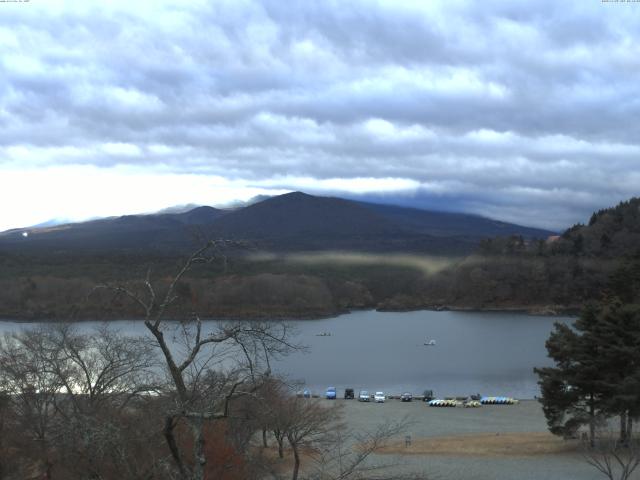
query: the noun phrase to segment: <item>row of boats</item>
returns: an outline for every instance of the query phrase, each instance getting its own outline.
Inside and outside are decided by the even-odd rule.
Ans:
[[[434,407],[455,407],[476,408],[482,405],[513,405],[519,403],[518,400],[511,397],[483,397],[478,400],[474,399],[467,400],[447,399],[435,399],[428,401],[428,405]]]

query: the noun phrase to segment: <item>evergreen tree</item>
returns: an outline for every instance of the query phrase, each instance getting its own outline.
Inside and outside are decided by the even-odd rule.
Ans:
[[[572,436],[581,425],[589,425],[590,441],[593,446],[596,423],[599,419],[620,416],[620,439],[626,443],[631,435],[633,419],[640,417],[640,308],[636,305],[623,303],[614,296],[599,305],[586,308],[572,327],[557,323],[546,344],[549,355],[556,363],[555,367],[534,369],[539,376],[542,396],[540,400],[551,432],[558,435]]]
[[[574,435],[579,427],[585,424],[589,426],[590,442],[594,442],[596,424],[598,419],[604,412],[603,395],[604,377],[598,350],[599,346],[588,333],[596,322],[594,311],[588,307],[572,328],[564,324],[557,323],[546,344],[549,356],[556,362],[556,367],[534,369],[539,376],[542,396],[540,398],[550,431],[555,434],[569,437]]]
[[[610,415],[620,415],[620,439],[624,444],[629,440],[632,428],[633,419],[640,416],[640,309],[637,305],[623,304],[616,299],[604,304],[599,313],[597,335],[601,345],[600,354],[603,365],[606,365],[606,381],[603,385],[603,390],[608,392],[606,409]]]

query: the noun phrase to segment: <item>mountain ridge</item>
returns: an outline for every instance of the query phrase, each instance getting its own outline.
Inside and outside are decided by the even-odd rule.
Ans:
[[[502,222],[471,214],[439,212],[348,200],[337,197],[322,197],[299,192],[290,192],[236,209],[219,209],[202,205],[182,213],[163,213],[144,215],[129,215],[40,228],[14,229],[0,233],[0,250],[11,251],[51,250],[56,251],[124,251],[183,252],[191,250],[205,238],[225,238],[251,241],[258,249],[279,251],[328,250],[405,251],[441,254],[466,254],[473,250],[482,238],[498,235],[520,235],[526,238],[545,238],[554,232]]]

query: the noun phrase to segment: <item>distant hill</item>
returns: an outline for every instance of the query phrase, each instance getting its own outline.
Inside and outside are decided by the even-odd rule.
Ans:
[[[147,250],[154,253],[162,252],[177,251],[202,243],[201,238],[207,234],[201,231],[201,227],[209,225],[226,212],[207,206],[195,208],[186,212],[173,214],[131,215],[39,228],[15,229],[0,233],[0,251],[32,253],[49,252],[79,253],[84,252],[90,253],[119,251],[128,252]]]
[[[585,256],[604,257],[618,257],[628,255],[640,255],[640,198],[631,198],[630,200],[619,203],[617,206],[597,211],[591,217],[588,225],[578,224],[565,231],[562,235],[553,245],[554,253],[572,254]]]
[[[207,207],[198,207],[185,212],[148,215],[131,215],[44,228],[17,229],[0,233],[0,251],[16,252],[52,251],[73,252],[133,252],[140,251],[174,253],[189,251],[202,242],[204,238],[226,238],[250,241],[259,249],[279,251],[328,250],[349,250],[383,252],[397,251],[439,254],[465,254],[473,251],[482,239],[498,235],[517,235],[527,238],[546,238],[554,232],[510,224],[472,215],[431,211],[359,202],[336,198],[315,196],[296,192],[269,198],[242,208],[223,210]]]
[[[614,294],[628,303],[640,303],[640,198],[633,198],[617,205],[594,213],[587,224],[576,224],[561,234],[542,241],[529,242],[517,236],[495,238],[483,240],[475,255],[458,263],[454,269],[438,277],[430,286],[416,287],[415,297],[422,298],[422,304],[437,303],[483,309],[512,307],[526,309],[531,308],[559,312],[564,310],[579,311],[584,304]]]

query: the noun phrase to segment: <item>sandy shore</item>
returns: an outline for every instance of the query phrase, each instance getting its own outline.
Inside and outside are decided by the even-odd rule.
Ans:
[[[533,456],[579,452],[580,446],[579,441],[568,442],[549,433],[533,432],[521,433],[487,433],[412,439],[408,445],[405,440],[391,442],[381,450],[381,454],[424,455],[441,455],[486,457],[509,456]]]
[[[424,402],[411,402],[403,403],[398,400],[388,400],[385,404],[364,403],[340,400],[335,402],[323,400],[326,404],[339,403],[344,406],[344,417],[349,427],[357,431],[366,431],[385,421],[394,422],[408,420],[408,427],[402,435],[391,442],[371,461],[383,463],[389,461],[398,464],[398,471],[422,473],[426,479],[479,480],[596,480],[603,478],[600,473],[586,463],[576,442],[567,442],[548,433],[546,423],[540,404],[534,400],[523,401],[516,405],[493,405],[473,409],[428,407]],[[405,436],[411,436],[411,446],[405,446]],[[640,473],[631,478],[640,478]]]

